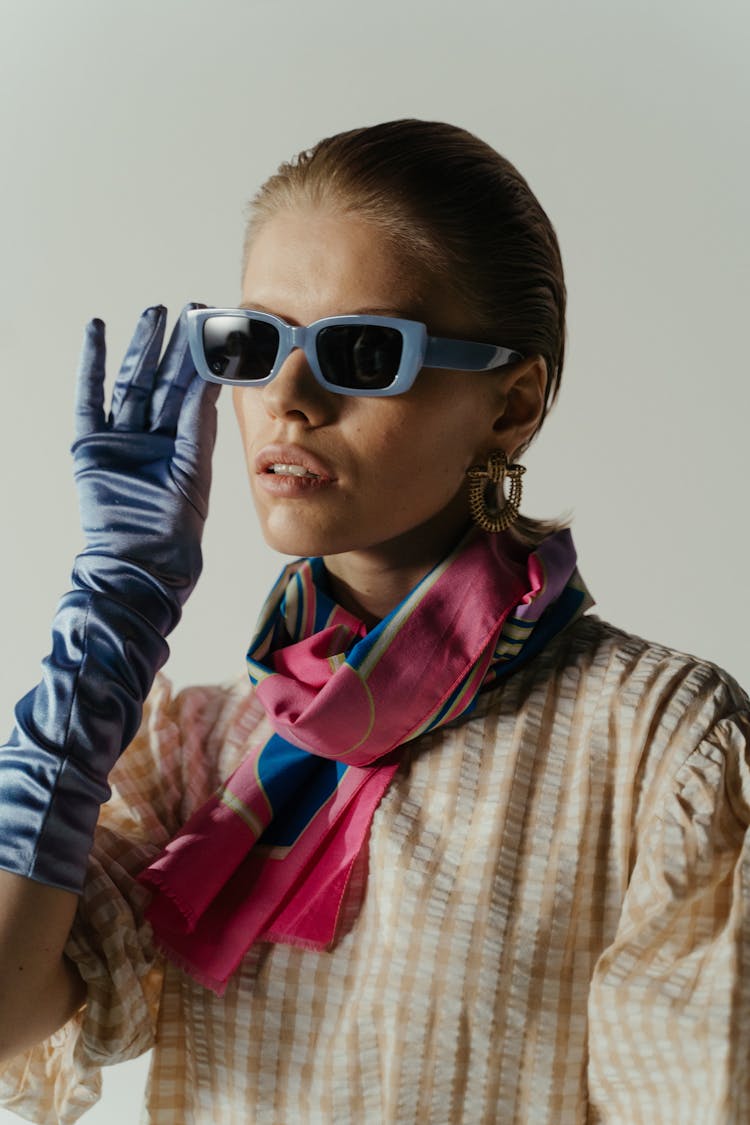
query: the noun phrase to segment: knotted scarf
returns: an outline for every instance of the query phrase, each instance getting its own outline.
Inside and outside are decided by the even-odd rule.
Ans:
[[[232,973],[255,942],[283,942],[319,950],[331,947],[340,935],[345,894],[353,886],[373,815],[399,764],[398,748],[437,727],[466,720],[481,692],[517,669],[593,603],[576,567],[576,553],[568,530],[549,535],[530,555],[505,536],[471,530],[448,557],[438,564],[390,614],[368,633],[360,621],[335,603],[328,591],[323,559],[300,560],[285,568],[266,601],[247,659],[249,675],[275,732],[265,741],[249,747],[247,756],[207,803],[200,807],[139,879],[156,892],[146,913],[163,950],[198,980],[221,996]]]

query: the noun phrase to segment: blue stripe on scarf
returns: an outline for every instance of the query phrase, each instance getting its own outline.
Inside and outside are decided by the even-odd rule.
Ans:
[[[263,748],[258,760],[257,771],[266,796],[272,806],[274,818],[259,839],[259,843],[271,846],[291,846],[321,806],[334,793],[348,767],[342,762],[318,757],[294,746],[278,735],[274,735]]]

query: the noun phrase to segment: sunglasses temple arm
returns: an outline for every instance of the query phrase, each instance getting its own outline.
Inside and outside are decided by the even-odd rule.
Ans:
[[[460,370],[484,371],[507,365],[521,359],[522,355],[517,351],[500,346],[434,337],[427,337],[423,366]]]

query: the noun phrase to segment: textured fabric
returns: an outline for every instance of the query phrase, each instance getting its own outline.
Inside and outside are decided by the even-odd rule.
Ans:
[[[535,659],[483,697],[468,723],[439,729],[412,744],[372,822],[366,896],[352,929],[331,953],[264,945],[257,961],[246,960],[221,1000],[155,956],[141,917],[144,891],[132,877],[231,769],[268,720],[246,687],[186,690],[174,699],[160,679],[142,731],[116,767],[114,799],[105,806],[81,909],[68,949],[89,982],[89,1005],[52,1040],[6,1065],[1,1080],[6,1104],[47,1125],[72,1122],[95,1095],[99,1063],[115,1062],[155,1045],[145,1121],[153,1125],[229,1125],[430,1123],[553,1125],[606,1122],[621,1125],[745,1125],[750,1118],[750,894],[748,700],[729,676],[711,665],[632,637],[588,614],[554,639]]]
[[[254,742],[237,770],[192,817],[140,879],[156,892],[147,914],[162,949],[200,983],[222,995],[229,977],[255,941],[278,941],[318,950],[331,947],[342,929],[344,901],[357,870],[374,811],[393,778],[403,745],[435,728],[458,721],[471,713],[484,686],[514,671],[593,602],[577,570],[575,550],[569,530],[549,536],[534,552],[508,552],[508,539],[473,530],[371,631],[329,597],[323,559],[299,560],[285,569],[269,597],[248,655],[249,675],[274,730],[268,740]]]

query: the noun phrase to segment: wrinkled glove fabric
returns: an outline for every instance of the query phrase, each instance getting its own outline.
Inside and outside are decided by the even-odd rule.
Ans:
[[[74,468],[86,546],[74,563],[71,590],[60,601],[52,627],[52,651],[43,663],[42,682],[17,703],[13,733],[0,752],[0,868],[73,892],[81,891],[100,804],[109,797],[107,774],[139,726],[143,703],[155,675],[169,654],[165,639],[180,619],[182,606],[196,584],[202,566],[201,538],[208,505],[211,457],[216,431],[216,389],[196,376],[188,348],[185,319],[182,315],[160,360],[168,310],[160,306],[146,310],[140,318],[114,388],[109,414],[104,413],[105,324],[95,319],[87,326],[77,388]]]

